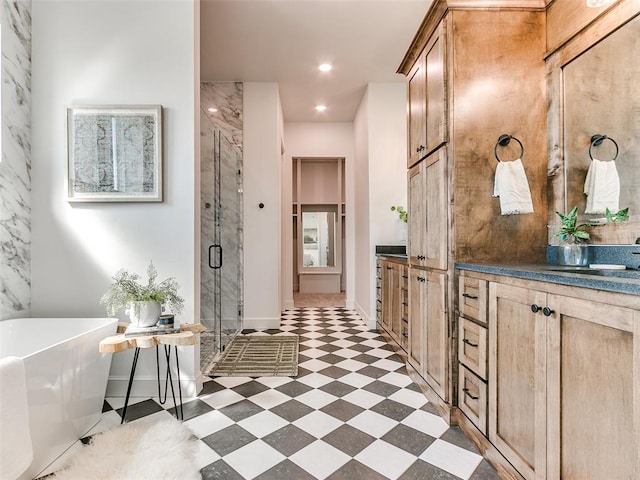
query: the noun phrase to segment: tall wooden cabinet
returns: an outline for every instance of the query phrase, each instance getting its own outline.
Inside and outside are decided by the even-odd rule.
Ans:
[[[408,140],[409,266],[426,269],[422,277],[435,278],[442,291],[436,298],[427,293],[409,295],[410,336],[418,331],[422,338],[409,338],[409,344],[422,349],[421,357],[441,369],[436,373],[423,364],[422,375],[435,395],[429,398],[446,410],[456,402],[458,373],[449,359],[457,344],[453,266],[455,261],[544,261],[547,236],[546,221],[545,65],[545,11],[539,6],[512,8],[508,1],[481,2],[460,0],[434,0],[398,70],[408,77]],[[498,199],[492,197],[495,166],[494,149],[500,134],[517,136],[526,151],[522,159],[529,182],[535,214],[501,216]]]

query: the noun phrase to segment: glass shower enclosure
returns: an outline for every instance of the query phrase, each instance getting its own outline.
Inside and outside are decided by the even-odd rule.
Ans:
[[[225,348],[241,328],[243,312],[242,249],[242,152],[239,146],[233,144],[220,130],[215,127],[205,113],[201,111],[201,291],[200,305],[201,323],[208,329],[201,336],[201,370],[206,374],[206,368]]]

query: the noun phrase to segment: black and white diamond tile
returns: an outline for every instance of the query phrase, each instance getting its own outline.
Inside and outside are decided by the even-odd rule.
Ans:
[[[309,479],[360,480],[499,479],[498,475],[457,427],[450,428],[438,415],[406,373],[403,361],[377,332],[368,330],[356,312],[340,308],[297,308],[283,312],[280,330],[245,331],[254,335],[293,333],[300,335],[299,377],[218,377],[206,382],[199,398],[184,403],[185,423],[200,440],[197,458],[203,479],[305,480]],[[172,401],[160,407],[155,399],[144,399],[129,406],[128,414],[140,421],[154,421],[173,413]],[[122,400],[108,398],[102,418],[106,428],[119,422]]]

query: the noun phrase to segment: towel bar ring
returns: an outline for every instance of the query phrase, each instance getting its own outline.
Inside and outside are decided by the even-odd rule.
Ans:
[[[589,156],[591,160],[593,160],[592,151],[593,146],[599,146],[606,140],[610,140],[614,144],[615,148],[615,154],[612,161],[616,160],[619,153],[619,148],[617,142],[613,139],[606,135],[596,134],[591,137],[591,141],[589,149]]]
[[[522,143],[515,137],[505,134],[501,134],[494,148],[494,154],[498,162],[502,162],[499,158],[497,150],[499,146],[506,147],[510,143],[511,139],[515,140],[519,144],[521,151],[519,159],[522,159],[524,153],[524,149]]]

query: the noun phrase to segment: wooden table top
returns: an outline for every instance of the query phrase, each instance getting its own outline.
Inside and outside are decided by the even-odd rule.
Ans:
[[[118,353],[129,349],[138,348],[150,348],[159,345],[188,346],[196,344],[198,334],[207,329],[201,324],[180,324],[180,332],[168,334],[142,335],[136,336],[126,336],[122,333],[103,339],[99,344],[99,353]],[[122,325],[118,325],[118,332],[124,332]]]

